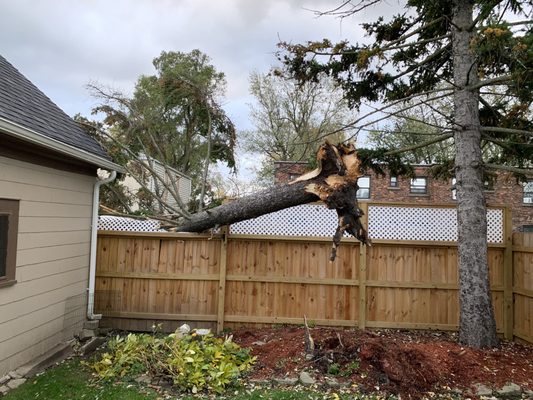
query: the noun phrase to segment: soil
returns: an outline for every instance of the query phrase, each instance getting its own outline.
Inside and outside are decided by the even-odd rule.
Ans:
[[[313,355],[306,358],[305,327],[282,327],[277,328],[243,329],[233,332],[234,341],[245,347],[249,347],[257,360],[249,379],[266,380],[276,377],[297,377],[302,370],[310,371],[318,382],[324,382],[329,376],[364,393],[378,391],[417,399],[429,393],[445,393],[458,389],[465,393],[472,391],[474,384],[480,383],[496,390],[511,382],[533,391],[533,346],[504,341],[499,348],[482,350],[463,347],[457,343],[456,333],[407,331],[397,330],[365,331],[349,329],[310,328],[315,347]]]

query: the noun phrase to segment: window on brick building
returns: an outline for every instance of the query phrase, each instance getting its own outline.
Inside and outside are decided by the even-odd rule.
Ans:
[[[19,200],[14,200],[0,199],[0,287],[15,283],[16,254],[17,248],[18,220]]]
[[[457,199],[456,182],[456,177],[452,178],[452,183],[451,187],[452,195],[452,199],[455,200]]]
[[[370,177],[368,176],[364,176],[359,178],[357,183],[359,188],[356,195],[357,199],[369,199],[370,197]]]
[[[528,204],[532,204],[533,206],[533,180],[530,180],[530,181],[523,183],[523,203]]]
[[[395,176],[390,176],[389,187],[394,187],[394,188],[398,187],[398,178]]]
[[[425,177],[418,177],[411,179],[410,186],[410,193],[413,194],[426,194],[428,193],[427,186],[427,178]]]

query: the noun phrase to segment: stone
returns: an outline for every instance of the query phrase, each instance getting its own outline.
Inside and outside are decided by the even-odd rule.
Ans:
[[[93,330],[97,330],[99,327],[99,320],[88,320],[83,322],[83,329]]]
[[[3,377],[0,377],[0,386],[3,385],[11,379],[12,378],[8,375],[4,375]]]
[[[325,377],[325,382],[328,387],[333,388],[337,388],[341,387],[341,385],[336,378],[330,377]]]
[[[293,386],[297,384],[298,380],[298,378],[292,377],[284,377],[280,378],[274,378],[273,380],[276,384],[284,386]]]
[[[477,383],[473,385],[474,390],[474,394],[475,394],[478,396],[492,396],[493,392],[492,389],[483,384],[479,383]]]
[[[533,399],[533,390],[524,390],[524,394],[526,399]]]
[[[104,337],[94,337],[92,338],[91,338],[82,345],[79,350],[83,356],[91,353],[95,351],[98,347],[106,342],[106,338]]]
[[[99,336],[109,336],[112,331],[112,329],[110,328],[99,328],[98,331]]]
[[[91,338],[95,337],[96,335],[94,330],[84,329],[80,332],[79,336],[79,340],[83,342],[88,340]]]
[[[6,395],[9,391],[10,389],[6,386],[0,386],[0,396],[2,396]]]
[[[256,341],[251,344],[254,346],[262,346],[266,345],[266,342],[262,341]]]
[[[19,379],[23,377],[20,372],[20,368],[19,370],[17,370],[9,372],[9,375],[11,379]]]
[[[151,378],[148,375],[144,374],[136,378],[135,381],[140,384],[151,384],[152,382]]]
[[[177,332],[181,333],[182,335],[186,335],[190,333],[191,329],[191,327],[187,324],[182,324],[177,330]]]
[[[302,384],[306,386],[310,386],[316,384],[316,380],[307,372],[306,371],[302,371],[299,376],[299,380]]]
[[[22,378],[18,379],[14,379],[10,380],[7,384],[7,387],[12,390],[13,389],[15,389],[22,385],[22,384],[26,382],[26,379]]]
[[[520,386],[514,383],[509,383],[497,391],[497,393],[498,397],[506,399],[510,399],[519,398],[521,397],[522,390]]]

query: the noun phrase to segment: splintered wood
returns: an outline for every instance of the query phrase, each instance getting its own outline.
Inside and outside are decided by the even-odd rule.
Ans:
[[[370,246],[370,241],[360,219],[364,215],[357,202],[356,195],[358,189],[357,180],[361,175],[360,168],[360,161],[353,145],[340,144],[335,146],[326,141],[319,149],[317,155],[317,168],[288,184],[277,185],[267,190],[250,195],[202,212],[196,213],[176,227],[177,232],[203,232],[211,228],[220,227],[256,217],[298,205],[322,200],[328,208],[336,210],[338,215],[338,225],[333,240],[333,244],[330,259],[335,261],[336,253],[342,236],[346,231],[365,244]]]
[[[330,260],[335,261],[337,250],[344,232],[347,232],[366,245],[372,244],[361,222],[361,218],[364,214],[358,205],[356,195],[358,189],[357,180],[361,176],[360,167],[360,162],[353,144],[348,145],[340,144],[336,146],[326,141],[319,149],[317,155],[317,168],[299,177],[291,183],[304,182],[308,180],[309,184],[305,186],[305,191],[316,195],[325,203],[328,208],[337,210],[338,225],[333,238]]]

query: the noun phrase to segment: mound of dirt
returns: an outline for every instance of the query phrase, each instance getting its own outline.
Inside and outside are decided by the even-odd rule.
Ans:
[[[279,327],[271,328],[237,330],[233,333],[235,341],[245,347],[250,347],[258,360],[251,375],[252,379],[269,379],[274,377],[297,376],[301,370],[313,371],[318,381],[324,381],[327,376],[334,376],[338,381],[356,385],[363,391],[371,391],[377,387],[390,393],[419,397],[428,391],[436,392],[452,388],[466,390],[478,383],[494,388],[500,388],[511,381],[533,391],[533,346],[507,342],[503,342],[500,348],[483,350],[464,348],[457,343],[455,334],[449,333],[389,330],[379,331],[364,331],[349,329],[313,328],[311,332],[316,348],[314,357],[310,360],[305,358],[305,329],[300,327]]]

